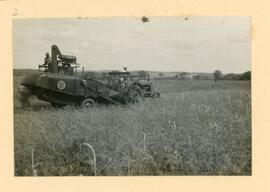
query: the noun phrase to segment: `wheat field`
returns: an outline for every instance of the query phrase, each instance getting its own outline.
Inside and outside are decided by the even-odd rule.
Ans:
[[[21,109],[17,97],[17,91],[19,84],[25,73],[15,72],[14,77],[14,136],[15,176],[68,176],[87,175],[108,176],[147,175],[251,175],[251,88],[250,81],[221,81],[215,82],[208,80],[156,80],[155,84],[161,93],[161,99],[147,99],[141,103],[126,106],[106,105],[96,106],[90,109],[76,109],[68,106],[62,109],[55,109],[43,102],[39,102],[33,97],[31,101],[32,107],[28,109]]]

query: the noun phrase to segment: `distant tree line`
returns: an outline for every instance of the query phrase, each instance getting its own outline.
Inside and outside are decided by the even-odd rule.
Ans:
[[[240,74],[236,74],[232,73],[224,75],[222,79],[223,80],[251,80],[251,71],[247,71],[247,72]]]
[[[154,77],[154,79],[163,80],[211,80],[214,78],[210,75],[212,74],[200,74],[184,72],[180,72],[176,74],[171,76],[166,75],[166,76],[162,73],[158,73],[158,77]]]
[[[157,73],[156,76],[154,76],[146,71],[140,70],[142,71],[133,71],[132,74],[136,74],[140,76],[141,79],[146,79],[149,74],[151,79],[152,78],[162,80],[214,80],[215,82],[221,80],[251,80],[251,71],[248,71],[244,73],[240,74],[228,73],[230,74],[224,74],[219,70],[215,70],[212,74],[210,73],[197,73],[179,72],[171,76],[165,75],[161,72]],[[105,76],[106,78],[107,72],[87,71],[86,70],[85,75],[89,78],[104,79]]]
[[[155,77],[155,79],[164,80],[214,80],[215,82],[219,80],[251,80],[251,72],[249,71],[246,72],[241,74],[236,74],[232,73],[228,74],[221,74],[223,73],[219,70],[215,70],[212,74],[210,73],[197,73],[179,72],[172,76],[165,76],[162,72],[158,73],[158,77]]]
[[[213,74],[215,82],[218,80],[251,80],[251,71],[248,71],[241,74],[236,74],[232,73],[224,75],[223,76],[220,70],[215,70]]]

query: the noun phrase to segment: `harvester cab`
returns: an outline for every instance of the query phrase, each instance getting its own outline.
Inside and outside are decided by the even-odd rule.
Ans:
[[[39,70],[42,71],[54,73],[58,73],[61,75],[74,75],[74,69],[78,70],[76,69],[80,66],[79,65],[75,56],[67,55],[63,55],[59,49],[56,45],[52,45],[51,50],[51,58],[47,52],[44,60],[44,64],[40,65],[39,66]]]

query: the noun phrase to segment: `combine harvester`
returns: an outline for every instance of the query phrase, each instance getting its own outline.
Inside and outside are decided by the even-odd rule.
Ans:
[[[77,69],[79,65],[75,56],[65,55],[62,54],[56,45],[52,45],[51,50],[51,59],[47,52],[44,64],[39,65],[39,70],[26,76],[22,81],[19,90],[20,99],[22,106],[26,106],[30,104],[29,99],[30,96],[35,95],[39,99],[50,103],[55,107],[63,107],[67,105],[74,105],[83,107],[87,107],[91,106],[95,103],[116,104],[122,104],[135,103],[141,101],[143,97],[149,95],[149,89],[151,93],[152,83],[144,81],[144,84],[141,84],[142,81],[134,81],[130,73],[128,72],[108,72],[107,81],[104,81],[92,78],[88,78],[84,74],[80,75],[77,75]],[[159,93],[155,93],[154,95],[159,95]]]

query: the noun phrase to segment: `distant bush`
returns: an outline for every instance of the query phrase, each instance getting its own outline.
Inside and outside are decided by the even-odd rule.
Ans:
[[[193,76],[193,79],[198,80],[209,80],[210,78],[208,76],[204,75],[198,75],[200,74]]]
[[[215,82],[218,80],[221,80],[222,78],[222,74],[220,70],[215,70],[213,74]]]
[[[230,73],[230,74],[225,75],[222,80],[239,80],[240,76],[239,74]]]
[[[251,72],[249,71],[246,72],[241,74],[237,74],[231,73],[226,75],[221,79],[224,80],[251,80]]]
[[[242,74],[241,75],[239,79],[240,80],[251,80],[251,71],[248,71]]]

